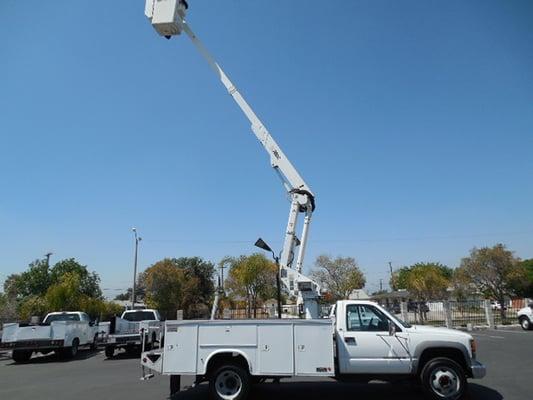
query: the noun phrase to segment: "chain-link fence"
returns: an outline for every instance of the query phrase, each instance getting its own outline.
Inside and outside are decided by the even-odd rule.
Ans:
[[[464,327],[505,325],[518,323],[517,316],[517,311],[526,306],[528,299],[516,299],[501,305],[498,302],[486,300],[450,301],[446,300],[426,302],[403,302],[398,304],[394,307],[388,309],[409,323],[451,327],[455,328]]]

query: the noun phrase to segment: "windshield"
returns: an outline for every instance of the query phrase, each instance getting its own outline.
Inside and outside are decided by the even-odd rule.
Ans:
[[[50,324],[51,322],[58,321],[80,321],[80,318],[78,314],[54,314],[52,315],[48,315],[44,321],[43,320],[43,324]]]
[[[153,312],[151,311],[137,311],[133,312],[128,312],[124,314],[123,319],[130,321],[135,321],[156,320],[156,319]]]

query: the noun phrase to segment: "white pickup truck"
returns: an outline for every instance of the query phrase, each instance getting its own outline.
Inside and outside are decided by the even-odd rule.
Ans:
[[[124,348],[127,352],[131,353],[136,350],[140,350],[142,346],[143,337],[145,348],[153,348],[155,343],[162,341],[164,333],[162,329],[163,326],[159,312],[153,309],[136,309],[134,310],[128,310],[124,311],[121,317],[115,317],[111,319],[109,334],[106,339],[105,352],[107,358],[112,358],[116,349]]]
[[[529,303],[528,306],[521,309],[517,312],[517,316],[522,329],[527,330],[532,330],[533,328],[533,303]]]
[[[170,376],[171,395],[180,390],[180,375],[195,375],[197,383],[208,379],[211,394],[214,399],[241,400],[248,396],[251,384],[270,379],[298,376],[317,376],[330,377],[340,381],[367,382],[371,380],[395,381],[405,379],[418,380],[429,398],[452,400],[463,398],[467,387],[467,378],[482,378],[486,371],[484,366],[476,360],[476,344],[471,335],[455,330],[406,324],[373,301],[337,301],[329,319],[257,320],[165,321],[165,346],[161,349],[144,352],[140,358],[143,371],[147,369]],[[145,374],[144,379],[151,377],[153,373]]]
[[[7,323],[3,325],[3,331],[1,345],[3,349],[12,350],[12,359],[17,362],[25,362],[29,360],[34,352],[40,352],[46,354],[54,351],[68,357],[76,357],[79,346],[89,346],[95,350],[97,343],[98,329],[97,324],[93,322],[85,312],[74,311],[76,312],[54,312],[47,314],[42,323],[36,325],[13,323]]]

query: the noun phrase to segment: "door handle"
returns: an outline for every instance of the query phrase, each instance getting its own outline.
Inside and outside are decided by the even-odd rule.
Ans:
[[[350,344],[356,345],[356,341],[354,337],[345,337],[344,339],[345,343]]]

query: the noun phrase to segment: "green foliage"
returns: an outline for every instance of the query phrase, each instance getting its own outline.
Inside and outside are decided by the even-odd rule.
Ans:
[[[100,280],[99,276],[94,272],[89,272],[86,266],[80,264],[73,258],[58,261],[50,271],[50,283],[53,284],[59,283],[65,274],[76,274],[79,278],[79,289],[82,294],[90,297],[101,298],[102,294],[99,286]]]
[[[166,259],[159,261],[145,271],[140,280],[147,290],[145,300],[148,306],[156,308],[167,318],[174,318],[178,309],[183,309],[186,318],[200,317],[205,313],[214,292],[214,286],[212,280],[214,265],[197,257],[192,258]]]
[[[343,299],[347,299],[350,294],[353,290],[363,288],[366,282],[364,275],[358,267],[354,258],[350,257],[338,257],[334,259],[327,255],[319,255],[315,262],[315,269],[312,273],[313,278],[321,284],[322,288],[329,292],[333,301]]]
[[[533,259],[527,259],[520,262],[520,266],[523,270],[523,272],[525,279],[515,288],[516,294],[522,297],[533,298]]]
[[[84,301],[87,296],[82,293],[81,278],[76,272],[66,272],[61,277],[58,283],[56,283],[49,288],[45,296],[45,300],[50,312],[57,311],[73,311],[80,310],[82,302]]]
[[[60,261],[50,269],[45,260],[37,260],[31,263],[26,271],[19,274],[11,274],[4,283],[5,298],[9,299],[7,303],[9,318],[15,318],[26,319],[33,315],[43,316],[49,311],[77,310],[86,311],[95,316],[104,308],[102,295],[99,285],[100,280],[97,274],[89,272],[87,268],[71,258]],[[0,310],[2,315],[7,314]]]
[[[32,316],[39,316],[43,317],[48,311],[48,307],[43,297],[39,296],[32,296],[34,295],[26,297],[21,301],[18,312],[20,320],[28,320]]]
[[[447,289],[450,285],[453,272],[451,269],[439,263],[417,263],[409,268],[406,279],[407,281],[407,285],[406,289],[418,300],[426,301],[427,300],[442,299],[447,297]]]
[[[11,296],[21,299],[30,296],[43,296],[51,283],[48,264],[45,260],[35,260],[34,262],[30,263],[28,269],[20,274],[13,274],[8,277],[4,283],[4,291]]]
[[[276,265],[262,254],[257,253],[249,256],[242,256],[230,259],[226,259],[231,266],[228,278],[225,283],[225,286],[228,290],[231,297],[235,298],[240,297],[245,299],[247,308],[248,318],[253,314],[256,318],[256,311],[261,302],[276,297],[276,275],[278,270]]]
[[[503,305],[507,296],[513,296],[518,294],[518,290],[527,278],[527,274],[519,259],[513,256],[513,252],[507,249],[505,245],[498,244],[492,247],[474,248],[470,251],[470,256],[462,259],[461,263],[461,267],[466,275],[476,287],[481,292],[490,299],[497,300]],[[502,306],[501,313],[503,319],[504,317],[504,310]]]

